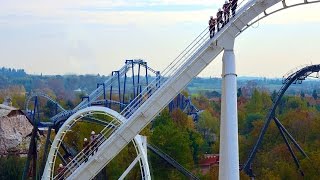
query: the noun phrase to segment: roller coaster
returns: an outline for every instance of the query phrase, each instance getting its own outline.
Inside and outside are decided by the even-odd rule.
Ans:
[[[280,89],[275,99],[272,107],[267,118],[259,136],[259,137],[246,162],[242,168],[250,177],[255,177],[251,168],[252,162],[259,147],[262,142],[263,137],[272,119],[277,126],[281,134],[296,165],[302,176],[303,176],[303,171],[300,166],[299,161],[292,149],[289,143],[288,138],[294,145],[304,157],[308,158],[307,154],[303,150],[295,140],[291,134],[286,129],[275,115],[275,111],[287,89],[289,88],[291,84],[301,84],[306,78],[310,76],[315,78],[319,78],[320,65],[308,65],[296,71],[292,71],[288,74],[283,77],[283,85]],[[152,145],[147,144],[148,149],[157,154],[171,164],[181,172],[188,177],[192,179],[196,179],[198,178],[188,171],[172,158],[158,148]],[[49,101],[55,104],[58,103],[48,96],[41,93],[36,93],[29,96],[34,98],[34,101],[36,104],[38,96],[43,97]],[[63,162],[67,164],[66,160],[62,157],[64,156],[60,154],[59,156]],[[148,167],[146,158],[143,163],[145,164],[140,167]],[[67,147],[64,147],[66,153],[70,153]],[[180,101],[176,99],[176,102],[172,101],[171,103],[175,104]],[[139,151],[143,152],[142,147],[138,147]],[[183,107],[183,105],[176,105],[176,107]],[[107,125],[99,121],[98,124]],[[30,104],[30,98],[26,101]],[[145,169],[143,174],[147,174],[144,172],[149,172]],[[32,115],[36,115],[35,113],[31,113]],[[116,113],[112,112],[115,116]],[[312,76],[313,73],[316,76]],[[58,105],[55,107],[59,107]]]
[[[90,95],[81,97],[82,102],[72,110],[65,110],[61,105],[48,95],[42,92],[34,92],[30,94],[26,100],[25,107],[25,111],[32,124],[34,125],[34,133],[32,133],[32,142],[30,145],[28,159],[25,170],[24,177],[30,169],[30,159],[36,159],[37,153],[35,149],[37,143],[36,138],[38,130],[47,130],[47,137],[44,148],[42,167],[43,167],[47,156],[48,146],[53,143],[50,139],[51,130],[54,129],[57,133],[62,123],[69,117],[83,109],[94,106],[98,108],[97,106],[102,107],[107,107],[106,112],[108,116],[115,117],[116,111],[120,111],[129,104],[132,100],[148,83],[148,78],[159,78],[160,72],[156,71],[149,67],[145,61],[139,59],[137,60],[126,60],[124,66],[118,71],[113,71],[105,82],[106,83],[97,83],[97,89],[93,91]],[[192,103],[190,97],[186,97],[182,94],[178,94],[177,97],[172,100],[168,106],[169,112],[173,112],[175,109],[179,109],[183,112],[192,117],[194,121],[198,121],[198,116],[201,111],[196,108]],[[195,177],[192,173],[187,170],[169,156],[154,146],[148,144],[147,148],[162,158],[172,165],[185,175],[194,179]],[[149,170],[147,162],[147,158],[143,149],[140,136],[137,136],[134,141],[137,153],[142,157],[141,164],[142,172],[146,177],[150,176]],[[65,153],[58,152],[58,156],[62,163],[66,165],[68,164],[67,159],[69,157],[77,157],[78,152],[73,148],[62,141],[60,145]],[[41,121],[44,119],[40,104],[41,98],[52,104],[54,115],[49,121]],[[82,117],[81,121],[98,124],[104,126],[108,126],[109,123],[94,117],[93,113],[89,115]],[[122,122],[112,123],[112,129],[117,125],[121,124]],[[39,172],[32,175],[35,176],[39,176]],[[144,72],[141,71],[142,67],[144,68]],[[100,90],[100,86],[103,86],[102,90]],[[32,164],[36,165],[36,160]],[[144,73],[143,77],[140,75]],[[37,168],[33,167],[32,170]]]
[[[319,78],[320,64],[316,65],[310,65],[302,68],[291,74],[288,74],[283,77],[283,85],[279,91],[275,99],[274,100],[272,107],[261,131],[259,137],[248,158],[248,159],[244,165],[243,169],[248,175],[252,177],[254,176],[251,169],[250,168],[253,158],[254,158],[261,143],[268,127],[272,119],[275,123],[279,130],[281,135],[285,142],[291,155],[293,158],[298,170],[299,170],[301,175],[303,176],[303,172],[300,166],[299,160],[297,158],[289,143],[288,138],[291,140],[294,145],[304,157],[308,158],[307,154],[302,149],[297,142],[281,123],[277,117],[275,112],[280,102],[280,101],[284,94],[291,84],[295,84],[297,83],[301,84],[303,80],[310,76],[314,73],[316,73],[316,74],[315,78]]]
[[[237,130],[236,82],[235,63],[235,58],[233,50],[235,38],[255,23],[262,19],[282,10],[301,5],[316,3],[320,1],[305,1],[291,4],[284,0],[245,0],[239,3],[239,7],[236,14],[213,38],[209,38],[208,27],[184,50],[179,55],[169,66],[162,71],[161,76],[155,72],[155,78],[149,82],[148,79],[144,88],[138,85],[133,85],[133,96],[128,103],[124,103],[124,97],[120,95],[120,81],[116,78],[126,74],[130,66],[135,66],[134,62],[130,63],[116,72],[112,73],[111,79],[98,86],[96,90],[88,96],[75,108],[69,111],[62,111],[50,119],[58,130],[50,149],[43,174],[41,179],[59,179],[55,173],[55,169],[56,157],[59,156],[59,149],[63,147],[63,138],[81,118],[97,114],[109,114],[112,118],[101,131],[95,145],[94,154],[91,152],[80,152],[67,164],[67,169],[63,174],[63,178],[70,179],[91,179],[95,176],[129,143],[133,140],[140,131],[150,123],[152,119],[174,99],[195,76],[196,76],[212,61],[224,50],[223,63],[222,85],[221,126],[219,179],[239,179],[238,139]],[[265,133],[272,118],[278,127],[299,170],[303,174],[297,159],[288,143],[287,136],[292,141],[302,154],[307,155],[275,116],[275,110],[286,89],[293,83],[302,81],[312,73],[319,72],[319,65],[314,65],[302,69],[290,75],[284,80],[285,84],[280,90],[256,144],[247,161],[242,169],[248,174],[252,176],[250,166]],[[112,95],[112,82],[118,82],[118,108],[120,113],[110,114],[110,108],[113,100]],[[105,108],[90,105],[98,101],[104,102]],[[107,102],[105,91],[106,88],[110,88],[110,97]],[[275,10],[272,8],[280,4],[281,7]],[[97,98],[103,95],[102,101]],[[142,177],[148,179],[147,175]],[[86,160],[91,154],[91,158]]]

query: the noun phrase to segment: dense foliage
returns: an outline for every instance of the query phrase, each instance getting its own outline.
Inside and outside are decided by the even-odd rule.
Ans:
[[[26,158],[20,158],[14,155],[8,155],[10,156],[0,158],[0,179],[6,180],[17,179],[21,179]]]
[[[213,81],[218,86],[222,82],[218,79],[211,78],[209,79],[197,78],[187,87],[191,91],[192,103],[202,110],[196,123],[179,109],[169,113],[167,108],[158,116],[143,130],[142,134],[148,136],[148,143],[159,148],[202,179],[218,179],[218,166],[212,166],[208,174],[202,174],[198,162],[207,154],[219,154],[220,98],[220,89],[210,90],[209,84]],[[291,145],[300,162],[305,179],[318,179],[320,170],[320,102],[319,95],[320,89],[316,81],[309,81],[297,89],[298,84],[291,88],[288,93],[283,97],[276,111],[276,116],[292,135],[306,152],[309,158],[304,157]],[[24,108],[24,101],[26,97],[27,91],[38,89],[48,94],[59,101],[65,109],[71,109],[79,103],[82,92],[77,94],[73,90],[78,89],[89,91],[97,87],[95,83],[103,81],[106,77],[100,76],[33,76],[25,75],[12,78],[7,69],[0,73],[0,102],[9,95],[12,99],[14,106]],[[241,82],[238,91],[238,112],[240,164],[244,163],[256,141],[276,95],[276,90],[279,86],[279,80],[260,79],[256,81],[248,80]],[[272,121],[267,131],[262,144],[252,165],[254,173],[258,179],[303,179],[296,167],[276,124]],[[104,170],[106,175],[110,179],[117,179],[133,160],[136,156],[134,146],[131,144],[122,150],[120,154],[108,164]],[[166,162],[148,150],[148,153],[153,179],[185,179],[185,177]],[[66,142],[78,151],[82,150],[83,139],[89,136],[91,130],[100,131],[103,127],[82,122],[75,126],[72,133],[66,137]],[[0,161],[0,179],[16,179],[22,172],[24,159],[9,157],[3,157]],[[42,111],[50,118],[53,114],[52,110],[54,104],[41,99]],[[141,171],[137,165],[128,175],[128,179],[138,179]],[[249,179],[243,173],[240,178]],[[209,88],[201,88],[204,84]]]

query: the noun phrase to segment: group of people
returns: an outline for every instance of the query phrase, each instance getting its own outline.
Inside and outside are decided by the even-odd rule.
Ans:
[[[215,18],[214,19],[212,15],[210,18],[209,23],[209,28],[210,38],[214,37],[215,31],[216,26],[218,32],[220,29],[221,28],[229,22],[230,14],[230,9],[232,12],[232,16],[235,16],[235,12],[237,7],[237,1],[239,0],[228,0],[230,1],[226,0],[222,8],[224,9],[219,8]]]
[[[88,156],[93,155],[95,151],[96,153],[98,149],[98,145],[97,141],[98,135],[95,135],[95,131],[92,131],[91,133],[90,140],[89,142],[87,138],[84,138],[83,149],[83,153],[85,158],[84,158],[85,160],[83,161],[87,162],[88,158]],[[89,152],[90,154],[87,153]]]
[[[88,157],[98,151],[98,145],[97,140],[100,134],[98,135],[95,134],[95,131],[92,131],[90,137],[89,142],[87,138],[84,138],[83,147],[83,152],[82,150],[84,162],[86,162],[88,161]],[[64,175],[65,167],[63,164],[59,164],[59,166],[57,170],[58,179],[64,179]]]

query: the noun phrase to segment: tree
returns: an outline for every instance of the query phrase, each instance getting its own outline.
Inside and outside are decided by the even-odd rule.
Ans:
[[[163,112],[162,111],[161,115],[156,118],[154,124],[153,133],[150,138],[151,143],[159,148],[167,154],[172,157],[178,162],[186,168],[190,170],[192,169],[194,164],[193,159],[191,148],[193,143],[189,139],[189,135],[187,131],[182,129],[177,126],[169,115],[167,110]],[[172,169],[173,168],[157,156],[151,156],[151,160],[152,164],[156,164],[156,168],[153,170],[155,179],[175,179],[181,176],[178,172]],[[168,173],[162,173],[166,171]],[[150,167],[155,167],[154,165]]]
[[[252,130],[253,126],[253,122],[259,120],[263,120],[264,118],[264,116],[262,114],[258,113],[249,113],[246,118],[245,123],[244,129],[242,130],[245,134],[250,132]]]
[[[252,96],[248,103],[247,102],[246,107],[247,113],[260,113],[263,115],[264,115],[268,112],[267,111],[271,106],[272,102],[270,96],[270,95],[265,92],[259,92],[256,88],[253,92]]]
[[[172,118],[178,127],[182,129],[194,129],[194,124],[192,118],[190,117],[181,110],[179,109],[175,109],[172,113]]]
[[[26,158],[19,158],[18,156],[14,155],[9,155],[6,157],[1,157],[0,160],[0,179],[20,179],[22,176],[24,166]]]
[[[73,109],[74,107],[74,105],[72,101],[71,100],[67,100],[66,104],[66,108],[69,109]]]
[[[198,123],[197,125],[198,129],[202,135],[204,139],[206,139],[209,144],[215,141],[215,134],[219,134],[219,121],[217,118],[212,116],[207,110],[205,110],[200,114]]]
[[[242,89],[240,88],[238,88],[237,93],[237,97],[241,97],[242,95]]]
[[[314,88],[312,95],[312,96],[316,101],[318,97],[316,90]]]
[[[271,95],[271,98],[273,102],[276,100],[277,94],[276,90],[274,90]]]
[[[287,104],[288,109],[305,109],[307,106],[307,102],[304,100],[298,97],[289,97],[287,100],[286,104]]]

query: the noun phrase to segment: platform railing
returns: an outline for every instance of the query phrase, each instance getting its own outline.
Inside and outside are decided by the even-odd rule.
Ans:
[[[125,116],[125,121],[122,123],[124,124],[128,121],[129,117],[146,101],[161,87],[165,86],[164,82],[165,84],[172,76],[176,76],[181,72],[180,70],[188,66],[190,62],[188,60],[193,58],[197,54],[196,52],[204,46],[208,46],[210,40],[209,33],[209,27],[206,27],[176,58],[166,67],[162,73],[160,78],[155,78],[127,107],[120,113],[119,117],[115,117],[115,120]],[[101,138],[98,138],[96,143],[100,145],[105,141],[106,141],[105,135],[110,133],[109,128],[105,127],[100,133],[102,135]],[[218,39],[221,34],[218,32],[214,38],[214,39]],[[238,11],[244,11],[244,8],[250,8],[241,6]],[[239,6],[248,0],[243,0],[238,6]],[[111,130],[113,133],[116,129],[115,128]],[[89,152],[84,155],[88,156]],[[254,1],[251,0],[247,3]],[[229,24],[231,21],[229,19]],[[223,31],[223,27],[222,29],[220,31]]]

